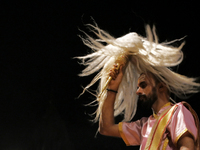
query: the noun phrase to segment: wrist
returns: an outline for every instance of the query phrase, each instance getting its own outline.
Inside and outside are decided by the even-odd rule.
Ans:
[[[109,91],[117,94],[118,92],[119,91],[115,90],[107,88],[107,91]]]
[[[112,89],[110,90],[118,91],[118,86],[108,86],[107,89]]]

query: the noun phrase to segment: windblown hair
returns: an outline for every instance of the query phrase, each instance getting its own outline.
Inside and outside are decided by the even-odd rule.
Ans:
[[[83,92],[100,80],[96,95],[96,100],[98,104],[98,108],[96,112],[96,116],[94,119],[95,122],[98,121],[102,110],[102,106],[105,99],[107,95],[107,91],[103,92],[100,98],[98,96],[106,82],[110,68],[115,64],[116,59],[121,55],[125,55],[128,60],[125,67],[124,71],[124,75],[121,83],[119,87],[115,102],[114,109],[115,109],[114,114],[116,116],[123,113],[124,115],[124,121],[130,121],[134,116],[136,112],[138,98],[136,94],[137,86],[137,81],[140,74],[150,72],[157,78],[161,81],[165,83],[169,91],[174,94],[180,98],[184,97],[188,94],[200,92],[199,91],[200,84],[195,82],[197,78],[190,78],[179,74],[172,71],[170,68],[171,67],[179,65],[183,59],[183,54],[181,50],[185,43],[184,42],[178,47],[174,47],[170,45],[178,40],[166,43],[158,43],[158,38],[155,31],[155,26],[152,30],[148,24],[146,27],[147,38],[138,35],[137,33],[132,32],[118,38],[114,38],[109,34],[98,27],[97,24],[93,25],[89,24],[90,30],[99,38],[97,39],[93,38],[84,32],[86,38],[81,38],[84,44],[93,50],[92,53],[85,56],[75,57],[82,60],[82,64],[86,66],[86,67],[79,76],[88,76],[94,73],[98,72],[91,82],[84,88]]]

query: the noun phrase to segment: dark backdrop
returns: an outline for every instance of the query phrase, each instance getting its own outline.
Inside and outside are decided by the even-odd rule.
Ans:
[[[176,69],[179,73],[194,77],[200,76],[199,65],[199,3],[190,1],[185,2],[169,1],[159,1],[161,2],[125,0],[123,1],[76,0],[54,1],[1,1],[1,7],[0,11],[1,15],[0,32],[1,39],[0,44],[0,65],[1,65],[0,78],[0,149],[5,150],[64,150],[68,149],[73,150],[85,149],[89,150],[124,149],[138,149],[138,147],[126,147],[122,139],[106,137],[97,134],[95,139],[95,135],[99,124],[90,123],[90,115],[95,109],[91,107],[82,106],[95,99],[94,97],[87,93],[77,99],[82,90],[81,86],[86,86],[93,77],[86,77],[82,78],[77,76],[84,67],[78,64],[73,57],[87,54],[91,51],[82,43],[78,35],[84,35],[78,29],[88,32],[84,24],[93,23],[92,16],[99,26],[99,27],[109,32],[112,36],[118,37],[130,32],[136,32],[141,35],[145,36],[144,24],[156,25],[160,42],[169,41],[186,36],[186,44],[183,49],[184,54],[184,62]],[[198,108],[199,98],[199,94],[194,94],[188,101],[199,115],[200,112]],[[140,108],[134,120],[146,114]]]

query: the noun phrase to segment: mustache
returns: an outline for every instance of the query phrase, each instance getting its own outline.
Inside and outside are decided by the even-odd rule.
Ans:
[[[139,99],[147,98],[148,97],[144,94],[140,95],[139,94]]]

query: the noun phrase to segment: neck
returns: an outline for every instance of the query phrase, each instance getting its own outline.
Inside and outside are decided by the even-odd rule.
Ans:
[[[169,99],[165,98],[162,99],[158,98],[154,103],[152,106],[152,108],[155,114],[157,114],[162,107],[167,103],[169,102]]]

